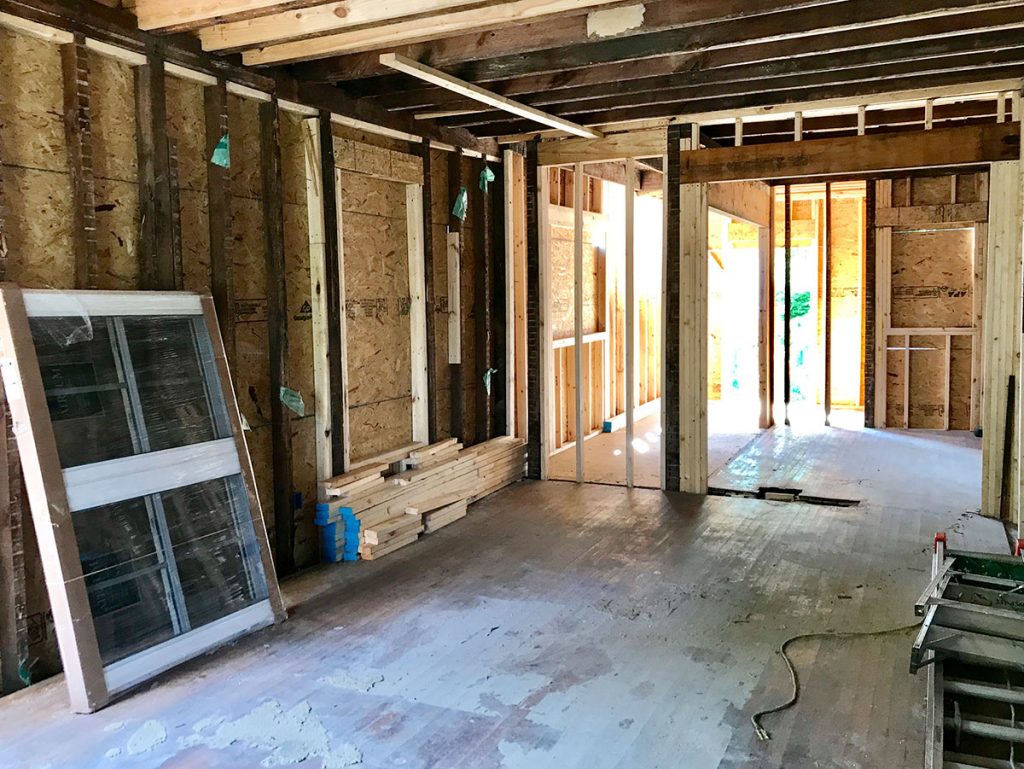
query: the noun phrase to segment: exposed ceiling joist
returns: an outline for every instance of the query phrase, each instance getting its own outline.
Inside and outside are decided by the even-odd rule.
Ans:
[[[446,89],[453,90],[488,105],[523,118],[582,137],[598,138],[602,135],[600,131],[588,128],[494,94],[480,87],[452,77],[443,72],[392,53],[381,55],[381,62],[391,68]]]
[[[283,10],[254,18],[224,23],[202,28],[199,33],[204,49],[210,51],[249,48],[292,39],[301,39],[330,32],[349,31],[400,19],[407,21],[424,20],[431,16],[469,6],[476,8],[497,4],[498,0],[341,0],[304,8]]]
[[[386,75],[388,71],[379,64],[379,54],[392,51],[436,67],[450,68],[485,59],[522,55],[536,51],[567,47],[592,42],[596,39],[588,27],[588,15],[562,15],[547,17],[542,21],[489,30],[484,37],[478,34],[447,35],[426,43],[401,46],[389,43],[388,48],[366,53],[343,55],[303,65],[299,68],[303,77],[326,82],[346,81]],[[645,3],[642,24],[622,31],[615,38],[628,38],[682,27],[736,19],[752,19],[763,14],[833,4],[839,0],[719,0],[712,4],[704,0],[650,0]]]
[[[525,20],[554,14],[579,13],[589,8],[619,3],[623,0],[510,0],[499,4],[438,14],[423,19],[401,20],[362,29],[270,45],[242,53],[246,65],[262,65],[316,59],[337,54],[372,50],[376,48],[419,42],[454,32],[487,31],[495,27],[520,23]]]
[[[504,96],[515,96],[525,103],[537,107],[567,102],[579,102],[645,92],[660,92],[667,88],[716,85],[740,82],[748,83],[795,74],[835,73],[857,67],[907,64],[920,61],[919,72],[933,68],[940,57],[956,57],[987,52],[1003,57],[1008,50],[1024,48],[1024,18],[1014,22],[1012,28],[935,37],[883,45],[849,46],[845,35],[829,35],[832,48],[805,57],[786,54],[792,47],[789,42],[769,44],[763,50],[764,60],[730,66],[718,67],[696,56],[690,57],[695,65],[700,60],[700,67],[669,75],[659,74],[637,78],[617,78],[605,83],[564,88],[541,88],[536,91],[524,92],[529,80],[525,78],[498,83],[494,90]],[[425,88],[412,91],[382,94],[377,100],[385,107],[398,110],[421,109],[429,105],[433,112],[467,113],[479,107],[451,92]],[[757,56],[752,46],[738,49]],[[550,85],[545,77],[542,84]]]
[[[300,8],[318,4],[321,0],[135,0],[135,12],[140,30],[182,31],[192,29],[222,20],[251,18],[286,8]]]

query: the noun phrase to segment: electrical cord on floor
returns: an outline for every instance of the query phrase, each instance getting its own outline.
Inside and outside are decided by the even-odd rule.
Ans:
[[[799,679],[794,665],[787,652],[787,648],[796,641],[809,639],[874,637],[904,632],[920,627],[921,619],[911,624],[872,631],[847,631],[843,632],[823,631],[800,634],[786,639],[779,648],[779,652],[783,658],[788,668],[791,682],[791,695],[787,701],[776,706],[756,712],[751,717],[751,722],[759,740],[766,741],[771,739],[770,733],[761,725],[760,720],[765,716],[785,711],[795,705],[799,699],[800,689]]]

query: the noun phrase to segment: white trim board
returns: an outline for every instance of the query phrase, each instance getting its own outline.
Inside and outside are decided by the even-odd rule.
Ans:
[[[201,295],[197,293],[176,292],[70,291],[35,289],[24,289],[22,293],[28,317],[119,316],[175,316],[192,315],[199,316],[203,315]]]
[[[213,441],[113,459],[64,469],[63,474],[70,509],[73,512],[171,490],[242,473],[235,438],[229,437]]]

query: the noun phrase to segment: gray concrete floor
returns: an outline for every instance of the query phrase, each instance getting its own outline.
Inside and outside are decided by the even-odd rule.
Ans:
[[[469,517],[379,562],[322,567],[283,585],[292,613],[288,621],[191,663],[89,717],[69,714],[60,678],[0,701],[0,767],[171,767],[344,766],[464,769],[795,767],[889,768],[921,766],[924,679],[907,674],[911,632],[873,639],[802,642],[793,648],[804,689],[798,706],[764,721],[774,739],[759,743],[749,724],[751,712],[787,699],[788,677],[776,649],[787,636],[809,631],[883,628],[913,622],[912,604],[928,578],[931,536],[945,528],[953,545],[1003,552],[1007,544],[1000,525],[946,504],[932,510],[905,492],[896,503],[839,508],[722,497],[703,498],[593,485],[522,482],[474,506]],[[971,467],[943,483],[977,484]]]

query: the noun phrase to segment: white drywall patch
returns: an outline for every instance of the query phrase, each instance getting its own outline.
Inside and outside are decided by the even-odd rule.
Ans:
[[[587,33],[589,37],[606,37],[616,35],[642,26],[646,7],[642,4],[595,11],[588,14],[587,21]]]

